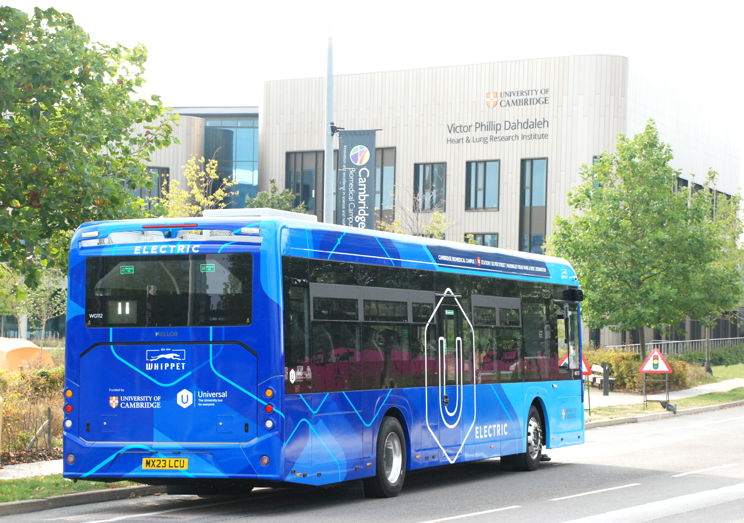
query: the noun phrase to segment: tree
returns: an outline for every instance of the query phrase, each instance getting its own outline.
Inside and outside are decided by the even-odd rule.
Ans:
[[[173,180],[165,184],[163,190],[163,197],[153,198],[153,214],[170,217],[190,217],[201,216],[204,210],[224,208],[229,203],[225,200],[238,192],[229,190],[238,182],[221,177],[217,172],[218,162],[211,158],[206,164],[203,157],[198,160],[192,156],[187,164],[183,167],[188,189],[181,190],[179,181]]]
[[[706,186],[701,196],[708,201],[708,212],[706,216],[708,224],[706,233],[713,244],[715,256],[707,265],[703,271],[690,276],[695,289],[692,298],[688,302],[688,315],[699,320],[706,330],[706,353],[705,370],[712,374],[710,347],[710,328],[718,319],[730,313],[744,298],[744,280],[742,276],[742,267],[744,267],[744,253],[739,238],[744,230],[744,226],[737,212],[741,205],[741,196],[735,195],[729,199],[719,197],[715,202],[712,193]],[[711,170],[708,174],[709,185],[714,187],[717,173]]]
[[[0,328],[0,336],[5,336],[5,316],[11,316],[16,319],[17,324],[20,328],[20,320],[23,313],[23,298],[25,298],[25,287],[22,283],[22,279],[18,274],[13,272],[6,264],[0,264],[0,314],[2,317]]]
[[[260,191],[254,199],[247,195],[245,202],[246,208],[269,208],[283,210],[300,213],[304,213],[306,209],[304,201],[295,206],[294,204],[296,197],[290,189],[285,189],[279,192],[275,179],[270,179],[270,185],[269,192]]]
[[[569,192],[568,199],[573,213],[567,217],[556,216],[553,233],[548,242],[549,253],[567,258],[573,264],[586,296],[582,309],[584,318],[598,328],[607,326],[614,330],[638,328],[640,335],[641,357],[646,357],[644,328],[677,323],[688,316],[691,301],[700,291],[700,283],[690,276],[704,273],[718,258],[718,241],[710,235],[710,199],[706,190],[693,194],[686,188],[677,189],[678,172],[669,165],[673,157],[669,146],[660,141],[654,122],[650,121],[644,132],[630,139],[620,134],[616,153],[603,155],[596,165],[582,167],[581,176],[583,183]]]
[[[425,196],[404,191],[402,194],[394,194],[394,205],[399,218],[390,222],[381,221],[377,224],[377,228],[383,231],[431,238],[443,239],[446,230],[454,224],[448,221],[443,213],[445,208],[445,201],[441,200],[429,208],[424,205]]]
[[[64,274],[56,267],[45,267],[41,265],[40,270],[40,280],[38,285],[34,288],[26,290],[26,296],[22,308],[24,313],[28,316],[29,320],[36,321],[40,324],[42,345],[46,335],[46,322],[66,312],[67,296],[67,291]]]
[[[169,145],[176,115],[166,114],[158,97],[153,96],[151,100],[133,99],[142,82],[147,49],[140,45],[131,49],[90,42],[89,35],[75,23],[72,16],[52,9],[35,9],[32,17],[15,8],[0,6],[0,177],[0,261],[21,272],[31,287],[39,282],[38,266],[31,261],[34,256],[48,260],[50,265],[66,265],[70,235],[83,222],[138,216],[144,212],[126,190],[152,185],[144,163],[155,149]]]

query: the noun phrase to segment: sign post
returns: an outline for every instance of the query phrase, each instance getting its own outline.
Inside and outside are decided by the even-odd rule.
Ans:
[[[647,408],[647,392],[646,388],[647,374],[665,374],[666,396],[666,401],[661,401],[662,407],[676,414],[676,405],[669,403],[669,375],[673,372],[671,367],[668,362],[658,348],[654,348],[642,365],[640,371],[643,375],[643,400],[644,410]],[[650,381],[663,381],[661,380],[647,380]]]

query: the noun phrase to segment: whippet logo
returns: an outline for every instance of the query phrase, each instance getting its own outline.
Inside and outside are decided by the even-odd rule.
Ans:
[[[186,353],[185,349],[160,348],[146,351],[146,359],[145,370],[185,370]]]
[[[112,408],[116,408],[119,404],[119,397],[117,396],[110,396],[109,401],[109,403]]]

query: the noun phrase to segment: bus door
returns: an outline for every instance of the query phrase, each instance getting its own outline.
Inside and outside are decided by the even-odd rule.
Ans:
[[[429,408],[430,416],[433,409],[439,425],[438,443],[446,450],[448,461],[454,461],[469,431],[472,427],[474,418],[473,361],[472,343],[473,337],[471,322],[466,318],[457,296],[448,290],[442,295],[438,295],[437,309],[431,320],[437,324],[437,353],[438,379],[436,384],[429,382],[429,388],[435,387],[435,404]]]

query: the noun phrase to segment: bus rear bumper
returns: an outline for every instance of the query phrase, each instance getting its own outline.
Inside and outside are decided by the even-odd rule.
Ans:
[[[135,478],[146,483],[159,484],[168,484],[167,479],[189,480],[194,478],[217,479],[260,479],[270,481],[279,480],[281,467],[281,446],[278,438],[266,435],[247,443],[153,442],[87,442],[73,435],[65,434],[63,475],[67,478],[96,480],[111,479],[117,480]],[[268,464],[263,464],[262,458],[268,457]],[[70,455],[74,456],[74,462],[70,463]],[[162,469],[153,466],[171,467]]]

